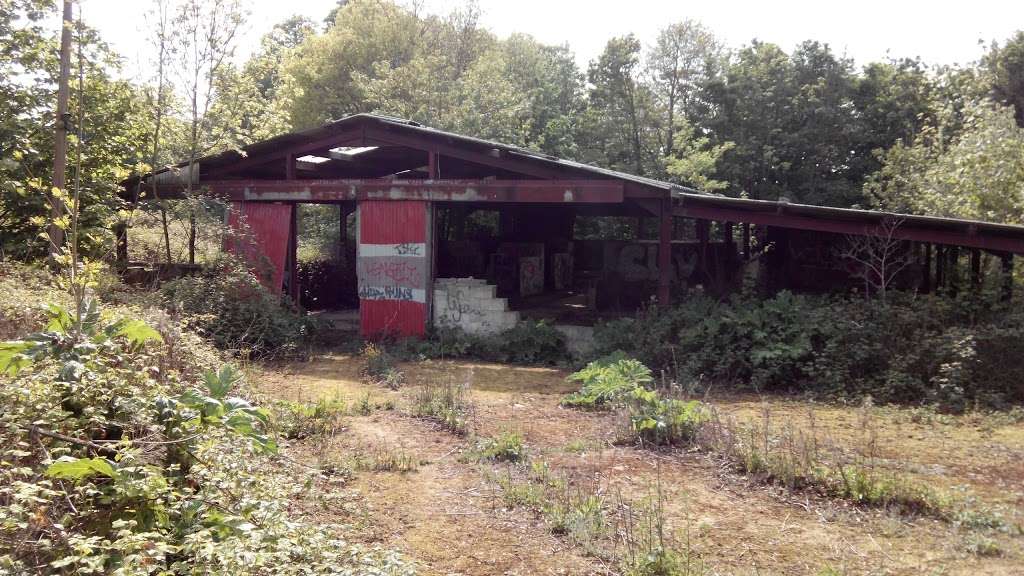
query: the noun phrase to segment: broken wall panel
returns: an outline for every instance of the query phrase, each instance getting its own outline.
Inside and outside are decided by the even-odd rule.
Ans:
[[[281,293],[289,254],[289,240],[292,234],[294,204],[272,203],[232,202],[228,215],[228,226],[233,232],[231,236],[225,240],[225,250],[248,261],[265,287],[275,294]]]

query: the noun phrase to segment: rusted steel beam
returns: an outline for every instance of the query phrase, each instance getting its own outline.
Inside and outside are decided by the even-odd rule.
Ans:
[[[815,217],[773,212],[763,212],[690,204],[673,208],[675,215],[690,218],[720,220],[851,235],[866,235],[878,231],[877,227],[868,225],[863,222]],[[944,245],[965,247],[1024,254],[1024,239],[986,234],[979,231],[972,232],[919,227],[904,221],[894,232],[893,236],[898,239],[925,242]]]
[[[622,203],[623,199],[623,185],[620,181],[586,180],[402,180],[379,179],[343,179],[339,180],[228,180],[203,182],[202,186],[211,194],[235,201],[281,201],[327,203],[357,200],[417,200],[467,202],[495,202],[587,204]]]

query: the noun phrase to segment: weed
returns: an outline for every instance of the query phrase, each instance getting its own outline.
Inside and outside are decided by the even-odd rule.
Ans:
[[[584,453],[588,448],[588,444],[585,440],[581,439],[574,439],[564,446],[564,450],[571,453],[580,454]]]
[[[413,416],[432,420],[440,424],[453,433],[461,435],[466,433],[468,429],[468,420],[471,409],[466,387],[449,382],[444,384],[428,383],[413,389],[411,400],[411,412]]]
[[[657,391],[638,387],[633,390],[629,400],[629,415],[631,428],[642,444],[657,445],[688,445],[695,442],[700,428],[708,419],[707,412],[703,404],[697,401],[685,401],[669,398],[662,398]]]
[[[620,560],[620,568],[623,576],[698,576],[705,573],[704,566],[691,546],[688,515],[685,536],[684,547],[678,551],[672,536],[666,527],[665,500],[659,481],[653,493],[648,498],[636,505],[620,500],[619,509],[623,510],[617,531],[624,547],[624,551]]]
[[[519,432],[503,431],[496,437],[478,439],[475,446],[467,455],[467,460],[499,462],[520,462],[526,460],[527,456],[522,436]]]
[[[405,382],[405,375],[395,364],[395,360],[382,344],[375,343],[367,343],[362,350],[362,355],[364,363],[363,370],[364,375],[374,382],[393,390],[401,388]]]

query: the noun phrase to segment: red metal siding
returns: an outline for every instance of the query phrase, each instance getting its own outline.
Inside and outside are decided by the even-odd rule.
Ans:
[[[422,201],[364,201],[359,203],[359,278],[361,330],[365,337],[388,335],[404,337],[425,335],[427,322],[426,292],[429,284],[428,251],[428,204]]]
[[[228,225],[241,237],[226,243],[225,247],[228,251],[242,256],[252,263],[263,284],[274,293],[281,293],[282,284],[289,245],[289,234],[293,224],[292,213],[294,206],[289,204],[238,202],[233,202],[229,214]]]

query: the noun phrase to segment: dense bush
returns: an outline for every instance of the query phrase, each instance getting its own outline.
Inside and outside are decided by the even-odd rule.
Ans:
[[[965,296],[960,300],[927,296],[894,295],[888,305],[859,300],[794,295],[785,291],[768,300],[737,298],[723,303],[702,296],[691,297],[672,309],[644,310],[637,317],[612,321],[599,326],[595,332],[596,354],[622,350],[654,368],[672,373],[678,380],[714,382],[758,390],[804,391],[828,396],[851,397],[871,395],[881,402],[928,403],[959,412],[973,403],[991,406],[1024,401],[1024,366],[1005,359],[1024,357],[1024,312],[983,305]]]
[[[289,500],[310,488],[275,461],[276,443],[267,433],[268,413],[237,395],[243,388],[240,373],[228,366],[194,377],[194,366],[174,369],[185,355],[169,343],[182,341],[172,331],[158,331],[136,318],[103,313],[94,300],[86,302],[81,315],[55,304],[45,307],[45,331],[0,344],[0,482],[0,573],[23,574],[368,574],[400,573],[405,570],[397,559],[349,546],[323,525],[307,524],[293,516]]]
[[[300,261],[298,265],[298,275],[300,290],[300,303],[306,310],[325,310],[351,308],[357,308],[359,304],[356,283],[355,269],[345,264],[329,260]]]
[[[184,316],[185,321],[222,350],[246,351],[258,356],[286,356],[300,353],[310,343],[315,332],[313,321],[280,297],[267,291],[248,267],[238,261],[225,257],[214,262],[197,275],[180,278],[167,283],[161,289],[160,294],[165,307]]]

